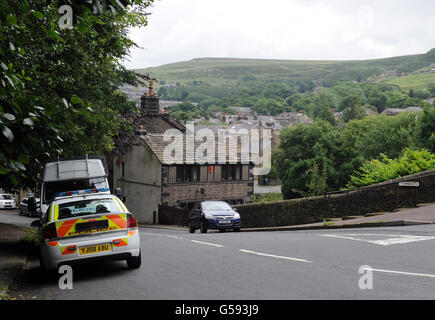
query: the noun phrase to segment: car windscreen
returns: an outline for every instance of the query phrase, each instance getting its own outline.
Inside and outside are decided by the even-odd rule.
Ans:
[[[202,209],[208,211],[229,211],[233,210],[231,208],[227,203],[223,202],[204,202],[200,205],[202,205]]]
[[[2,195],[0,195],[0,200],[11,200],[13,199],[12,195],[4,194]]]
[[[81,179],[64,181],[48,182],[44,183],[44,197],[43,202],[48,203],[52,201],[57,193],[79,190],[92,189],[109,188],[105,177],[99,177],[101,178]]]
[[[78,201],[63,203],[59,204],[58,220],[63,219],[79,216],[95,214],[120,213],[122,212],[113,199],[108,198],[106,199],[78,200]]]

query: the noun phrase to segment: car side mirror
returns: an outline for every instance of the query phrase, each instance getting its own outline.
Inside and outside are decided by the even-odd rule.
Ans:
[[[36,220],[31,223],[31,227],[38,228],[42,227],[42,224],[40,220]]]
[[[232,208],[233,211],[238,212],[237,208]]]
[[[115,188],[114,192],[115,196],[116,196],[122,200],[124,202],[126,201],[126,197],[124,196],[121,188]]]

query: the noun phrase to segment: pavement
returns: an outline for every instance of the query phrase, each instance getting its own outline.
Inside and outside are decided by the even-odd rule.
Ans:
[[[34,249],[31,243],[29,243],[29,233],[27,229],[23,227],[19,227],[15,225],[0,223],[0,300],[9,299],[8,292],[13,284],[16,277],[26,264],[30,255],[30,258],[32,255],[31,250]]]

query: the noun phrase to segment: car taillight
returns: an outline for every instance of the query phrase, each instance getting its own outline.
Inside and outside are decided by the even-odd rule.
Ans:
[[[55,223],[52,223],[45,226],[42,231],[42,236],[44,240],[54,239],[57,238],[57,234],[56,227]]]
[[[128,214],[127,217],[127,226],[129,229],[132,228],[136,228],[138,227],[136,218],[131,214]]]

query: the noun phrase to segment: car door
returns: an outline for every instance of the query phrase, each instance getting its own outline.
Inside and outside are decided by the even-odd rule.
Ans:
[[[19,208],[22,215],[28,215],[27,204],[28,199],[26,198],[25,197],[19,205]]]

